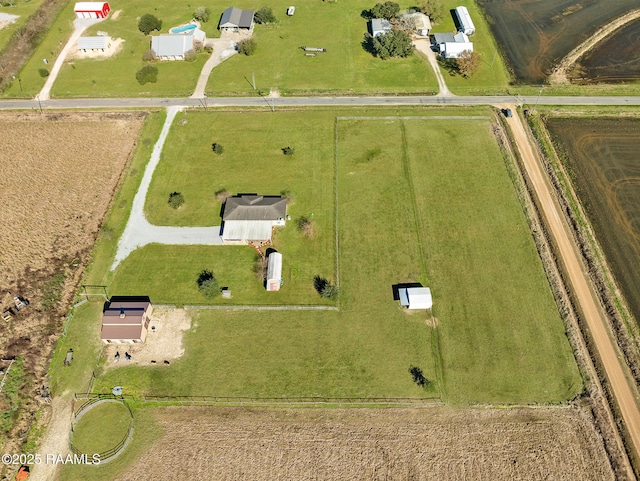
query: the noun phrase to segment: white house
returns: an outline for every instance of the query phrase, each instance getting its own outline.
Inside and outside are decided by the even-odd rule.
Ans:
[[[276,252],[272,252],[268,258],[267,277],[266,286],[266,290],[272,292],[279,291],[282,283],[282,254]]]
[[[184,60],[185,54],[189,51],[194,50],[198,45],[202,45],[206,39],[206,33],[197,28],[178,34],[161,34],[157,36],[152,36],[151,41],[151,49],[160,60]]]
[[[408,309],[432,309],[432,298],[430,289],[422,287],[412,287],[410,288],[400,288],[398,292],[400,297],[400,304]]]
[[[430,33],[432,26],[430,20],[428,16],[420,12],[418,12],[411,14],[407,15],[410,25],[412,25],[416,36],[421,37],[428,37]]]
[[[458,58],[463,51],[468,51],[473,52],[473,43],[469,41],[468,36],[460,32],[454,35],[450,33],[437,33],[433,34],[433,43],[435,43],[441,56],[445,58],[452,59]]]
[[[110,7],[108,2],[77,2],[74,7],[74,11],[77,18],[106,18],[110,11]]]
[[[219,30],[232,31],[245,31],[252,32],[254,25],[254,12],[251,10],[243,10],[236,7],[228,7],[223,13],[219,25]]]
[[[287,199],[279,196],[265,196],[253,194],[245,194],[227,198],[224,205],[222,231],[222,239],[224,244],[241,245],[251,242],[262,242],[271,241],[273,227],[285,225],[286,217]]]
[[[391,31],[391,24],[389,20],[385,19],[379,19],[371,19],[370,24],[371,34],[373,37],[377,37],[390,31]]]
[[[473,35],[475,32],[475,27],[473,22],[468,11],[467,7],[463,6],[458,6],[455,10],[455,14],[457,22],[458,31],[467,35]]]

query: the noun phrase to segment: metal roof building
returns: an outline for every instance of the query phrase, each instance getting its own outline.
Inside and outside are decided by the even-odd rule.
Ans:
[[[250,31],[253,27],[254,21],[254,14],[253,10],[243,10],[236,7],[228,7],[223,13],[219,25],[219,29],[230,30],[246,29]]]
[[[145,341],[153,307],[149,301],[143,302],[138,302],[123,301],[119,302],[110,302],[106,309],[104,310],[102,320],[102,331],[101,338],[104,343],[137,343]]]
[[[185,53],[193,49],[193,35],[186,35],[162,34],[151,38],[151,48],[160,59],[179,60],[185,59],[184,58]]]
[[[391,30],[391,24],[389,20],[385,19],[379,19],[371,19],[370,24],[371,34],[374,38],[388,32]]]
[[[457,24],[458,30],[466,35],[473,35],[475,32],[475,27],[473,22],[468,11],[467,7],[463,6],[459,6],[455,8],[455,13],[457,20]]]
[[[222,216],[223,222],[222,240],[226,243],[245,243],[251,241],[263,241],[271,239],[273,226],[285,224],[287,199],[279,196],[264,196],[252,194],[247,194],[227,198]]]
[[[407,309],[432,309],[432,298],[430,289],[422,287],[412,287],[410,288],[403,288],[399,289],[400,302],[403,307],[407,307]]]
[[[92,37],[80,37],[78,40],[78,50],[104,50],[108,48],[111,40],[110,37],[104,36],[94,36]]]
[[[271,292],[275,291],[279,291],[282,283],[282,255],[278,252],[272,252],[268,258],[267,277],[266,286],[266,290]]]

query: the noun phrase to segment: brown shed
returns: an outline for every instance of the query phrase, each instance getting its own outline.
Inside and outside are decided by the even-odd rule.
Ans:
[[[130,301],[122,300],[114,301],[112,300],[104,310],[102,320],[102,333],[101,338],[104,343],[141,343],[145,341],[153,309],[153,307],[150,301]]]

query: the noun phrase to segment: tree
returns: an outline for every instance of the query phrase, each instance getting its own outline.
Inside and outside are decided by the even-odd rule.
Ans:
[[[457,70],[463,77],[467,78],[472,76],[479,68],[481,63],[480,56],[477,52],[474,52],[469,50],[465,50],[461,52],[456,60]]]
[[[177,209],[183,205],[185,201],[184,196],[179,192],[174,192],[170,194],[168,199],[168,203],[172,208]]]
[[[212,151],[217,154],[220,155],[224,152],[224,148],[222,144],[217,143],[213,143],[212,146]]]
[[[444,14],[444,9],[441,0],[426,0],[424,4],[420,7],[420,11],[429,17],[432,23],[437,24],[443,18]]]
[[[284,148],[283,147],[282,151],[285,156],[291,156],[295,154],[295,148],[288,146]]]
[[[184,60],[188,62],[194,62],[197,58],[197,54],[195,50],[193,49],[186,51],[184,55]]]
[[[371,49],[375,55],[382,59],[387,59],[391,57],[406,57],[412,54],[414,49],[410,35],[403,31],[399,30],[392,30],[376,37],[370,37],[370,41]]]
[[[210,9],[207,7],[201,6],[197,8],[196,9],[193,15],[194,19],[202,22],[205,23],[209,20],[211,13]]]
[[[254,19],[255,23],[260,24],[265,24],[272,23],[276,21],[275,15],[270,7],[262,7],[254,13]]]
[[[148,51],[143,54],[142,60],[148,62],[149,62],[153,61],[157,59],[157,55],[156,54],[153,50],[149,49]]]
[[[313,281],[315,290],[319,293],[321,297],[326,298],[332,300],[336,300],[339,294],[339,290],[337,286],[332,285],[327,279],[320,276],[316,274]]]
[[[144,14],[140,19],[138,26],[139,30],[146,35],[149,35],[150,32],[154,30],[160,31],[162,27],[162,21],[157,18],[151,14]]]
[[[199,275],[197,281],[198,288],[200,292],[204,297],[208,299],[212,299],[219,295],[220,291],[218,283],[214,275],[211,271],[204,269]]]
[[[382,18],[389,19],[395,18],[398,14],[400,10],[399,4],[389,1],[384,2],[376,4],[371,10],[371,15],[375,18]]]
[[[415,366],[409,367],[409,372],[412,376],[413,380],[417,385],[426,389],[430,387],[432,383],[424,376],[423,372],[420,367]]]
[[[138,82],[142,85],[149,83],[156,83],[157,81],[158,71],[157,67],[150,65],[146,65],[139,70],[136,74],[136,78]]]
[[[239,41],[237,47],[238,53],[243,54],[247,56],[253,55],[256,49],[257,45],[255,40],[252,36]]]

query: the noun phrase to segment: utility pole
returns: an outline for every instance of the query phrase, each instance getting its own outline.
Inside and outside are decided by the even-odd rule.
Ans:
[[[255,73],[256,72],[252,72],[252,83],[253,89],[255,92],[256,88]]]
[[[203,93],[204,104],[205,112],[208,112],[207,103],[207,97],[206,92],[204,95]]]
[[[540,90],[535,104],[534,108],[536,108],[540,99],[542,93],[545,86],[543,83],[540,88]]]

